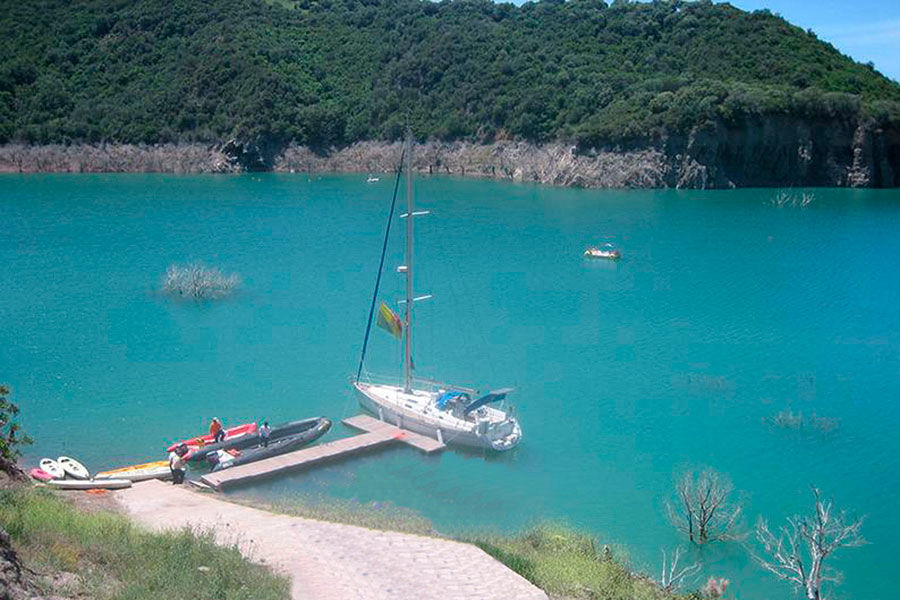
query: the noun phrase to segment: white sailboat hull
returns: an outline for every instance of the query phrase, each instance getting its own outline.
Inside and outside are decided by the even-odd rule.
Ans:
[[[361,406],[382,420],[414,432],[439,440],[446,444],[503,451],[514,448],[521,439],[521,430],[516,419],[510,419],[503,435],[492,435],[488,432],[479,433],[479,427],[477,422],[456,418],[442,411],[434,409],[431,393],[421,390],[413,390],[411,394],[407,394],[397,387],[356,382],[354,388]],[[506,414],[494,409],[485,409],[494,413],[496,423],[501,423]]]

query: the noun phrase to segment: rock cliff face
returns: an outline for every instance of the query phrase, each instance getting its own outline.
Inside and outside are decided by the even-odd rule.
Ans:
[[[738,126],[727,126],[719,122],[695,129],[689,136],[669,139],[665,142],[666,154],[677,174],[674,184],[679,187],[720,187],[803,186],[854,187],[894,187],[900,184],[897,177],[900,172],[900,131],[879,129],[873,123],[844,121],[811,122],[781,117],[767,117],[746,122]]]
[[[872,122],[841,121],[813,122],[786,117],[770,116],[746,120],[739,124],[707,123],[686,135],[666,136],[652,143],[627,149],[615,148],[580,150],[573,144],[557,143],[538,145],[521,142],[497,142],[486,146],[465,142],[428,142],[417,146],[414,168],[421,173],[483,177],[566,186],[601,188],[670,187],[699,188],[822,186],[833,187],[894,187],[900,185],[900,128],[881,129]],[[251,143],[232,140],[219,145],[207,146],[198,144],[145,146],[125,145],[22,146],[12,145],[0,147],[0,172],[132,172],[217,173],[272,170],[284,172],[352,172],[381,173],[395,170],[401,151],[400,143],[364,142],[323,152],[295,145],[281,147],[273,143]]]

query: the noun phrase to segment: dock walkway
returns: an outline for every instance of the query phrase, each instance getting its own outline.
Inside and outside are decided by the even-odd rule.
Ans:
[[[408,431],[366,415],[358,415],[342,421],[347,425],[364,431],[364,433],[305,448],[254,462],[206,474],[200,478],[203,483],[218,490],[226,486],[240,484],[292,470],[304,468],[325,461],[344,457],[391,443],[400,442],[408,444],[426,453],[430,453],[442,450],[445,445],[431,438]]]
[[[297,600],[415,600],[438,598],[445,600],[547,600],[547,595],[526,580],[474,546],[444,539],[371,529],[277,514],[220,500],[214,494],[193,492],[183,487],[152,480],[115,493],[115,498],[135,521],[153,530],[189,528],[212,531],[218,544],[236,546],[248,560],[264,564],[291,579],[291,598]]]

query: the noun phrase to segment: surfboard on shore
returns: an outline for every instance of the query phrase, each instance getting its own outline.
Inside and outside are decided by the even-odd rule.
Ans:
[[[172,474],[167,460],[160,460],[141,464],[133,465],[111,470],[105,471],[95,474],[94,479],[99,480],[123,479],[135,482],[143,481],[151,479],[171,479]]]

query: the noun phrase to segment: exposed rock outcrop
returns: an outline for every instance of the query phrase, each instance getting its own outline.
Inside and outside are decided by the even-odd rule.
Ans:
[[[106,144],[90,145],[86,144],[33,146],[17,144],[12,144],[0,147],[0,172],[22,172],[26,173],[43,172],[141,172],[198,173],[233,172],[235,168],[228,156],[215,147],[199,144],[134,145],[130,144]]]
[[[0,600],[23,600],[35,598],[35,587],[24,577],[24,568],[16,552],[12,547],[10,537],[4,529],[0,528]]]
[[[431,141],[417,146],[414,168],[421,173],[483,177],[566,186],[602,188],[673,187],[684,188],[715,188],[776,186],[893,187],[900,185],[900,128],[879,128],[874,122],[849,120],[810,121],[778,115],[748,118],[739,123],[708,122],[683,135],[667,135],[651,143],[625,148],[579,149],[575,144],[559,142],[539,145],[523,142],[498,141],[492,144]],[[264,141],[257,143],[231,139],[222,145],[60,145],[38,146],[9,145],[0,147],[0,172],[131,172],[218,173],[273,170],[285,172],[389,172],[395,170],[401,152],[401,143],[367,141],[325,151]]]

